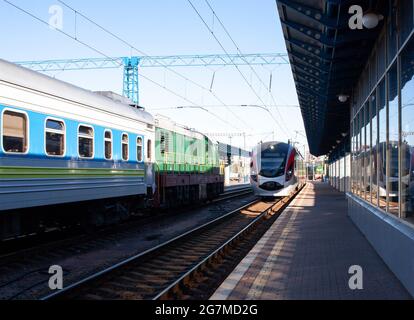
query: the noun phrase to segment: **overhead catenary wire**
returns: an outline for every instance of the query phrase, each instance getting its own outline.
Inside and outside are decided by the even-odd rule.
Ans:
[[[258,74],[254,67],[244,58],[243,57],[243,53],[238,45],[220,18],[217,14],[212,6],[209,1],[210,0],[205,0],[206,3],[221,26],[227,35],[230,39],[239,54],[239,57],[248,65],[259,81],[266,89],[268,88],[261,78]],[[272,74],[271,76],[269,88],[269,92],[274,105],[278,105],[277,104],[271,89],[272,83]],[[276,109],[277,112],[281,119],[281,123],[284,124],[286,123],[279,109]],[[287,131],[291,131],[287,128],[286,126]]]
[[[79,40],[79,38],[71,35],[58,28],[54,28],[54,30],[59,32],[64,35],[79,43],[93,51],[101,55],[117,64],[121,67],[124,66],[100,50],[99,50],[83,41]],[[50,26],[49,22],[42,19],[27,10],[22,8],[8,0],[2,0],[7,4],[22,12],[27,15],[40,22],[48,26]],[[164,86],[144,75],[140,75],[141,77],[154,84],[158,86],[168,92],[182,99],[187,102],[192,104],[196,104],[195,102],[190,100],[183,96]],[[222,122],[233,127],[233,128],[240,129],[240,128],[229,122],[212,112],[204,108],[200,107],[199,109],[204,111],[208,113],[218,119]],[[76,11],[78,14],[83,16],[82,14]]]
[[[191,0],[187,0],[190,5],[202,22],[228,57],[230,58],[230,54],[229,53],[218,38],[200,13]],[[233,63],[234,66],[252,91],[261,103],[265,106],[267,105],[256,91],[243,73],[237,65],[237,64]],[[279,122],[274,116],[272,112],[267,108],[263,110],[266,110],[273,120],[285,134],[289,137],[289,135]]]
[[[184,105],[182,106],[160,106],[152,107],[151,110],[158,111],[166,110],[183,109],[187,109],[196,108],[199,106],[195,105]],[[243,104],[229,104],[230,107],[239,108],[266,108],[263,106],[255,105]],[[266,107],[271,108],[283,108],[300,109],[300,106],[294,105],[269,105]],[[223,106],[221,105],[204,105],[204,107],[209,108],[223,108]]]
[[[229,106],[220,98],[217,95],[212,89],[198,83],[177,71],[164,64],[157,60],[155,60],[155,63],[176,75],[184,80],[189,82],[201,89],[208,92],[220,103],[227,108],[228,111],[241,122],[243,123],[243,125],[253,130],[253,128],[236,113],[231,110]],[[76,14],[80,16],[103,31],[107,33],[113,37],[141,55],[146,57],[150,57],[150,55],[142,50],[137,48],[129,42],[112,32],[108,29],[87,16],[68,4],[62,0],[58,0],[59,3],[71,10]]]
[[[196,106],[196,103],[181,95],[177,93],[163,85],[143,75],[140,76],[142,77],[148,81],[161,88],[182,99],[194,105],[193,109],[199,109],[204,111],[215,117],[217,119],[224,123],[233,127],[237,129],[240,129],[233,124],[223,119],[214,113],[205,108],[201,106]]]
[[[97,53],[114,62],[120,66],[121,68],[122,64],[117,61],[113,58],[107,55],[101,51],[90,45],[67,33],[61,29],[57,28],[53,28],[55,30],[77,42]],[[49,27],[50,26],[49,22],[42,19],[26,10],[7,0],[3,0],[5,3],[13,7],[29,16],[38,21],[48,26]]]

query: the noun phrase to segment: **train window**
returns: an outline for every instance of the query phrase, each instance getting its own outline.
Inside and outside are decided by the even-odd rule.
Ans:
[[[48,119],[46,120],[45,137],[45,144],[46,154],[49,156],[64,156],[65,152],[65,125],[63,121]]]
[[[137,138],[137,161],[140,162],[143,160],[143,142],[142,138],[138,137],[140,138]]]
[[[78,152],[80,157],[83,158],[93,158],[94,152],[94,130],[92,127],[86,126],[80,126],[78,130]]]
[[[6,153],[27,153],[28,149],[28,120],[26,115],[22,113],[7,110],[3,114],[3,148]]]
[[[165,154],[167,148],[166,137],[164,133],[162,133],[160,139],[160,151],[162,155],[166,155]]]
[[[128,161],[129,157],[129,139],[128,134],[123,134],[122,137],[122,158],[124,161]]]
[[[147,157],[150,161],[152,157],[152,141],[150,140],[148,140],[147,145]]]
[[[112,158],[112,132],[108,130],[106,130],[104,134],[104,141],[105,155],[105,159],[107,160],[111,160]]]

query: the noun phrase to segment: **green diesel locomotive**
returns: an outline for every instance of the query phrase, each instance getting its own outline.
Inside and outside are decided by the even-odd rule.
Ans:
[[[224,191],[224,169],[219,156],[218,144],[213,142],[205,135],[192,129],[179,125],[167,118],[158,116],[156,120],[155,145],[155,178],[157,187],[155,197],[155,204],[160,206],[173,207],[213,199]]]

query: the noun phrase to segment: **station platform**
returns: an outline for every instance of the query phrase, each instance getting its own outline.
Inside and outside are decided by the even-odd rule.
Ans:
[[[314,182],[307,185],[285,210],[274,224],[215,293],[210,299],[215,300],[306,300],[310,299],[323,300],[329,299],[338,300],[367,299],[413,299],[410,295],[378,255],[363,235],[347,216],[347,201],[344,194],[335,190],[326,183]],[[350,277],[349,268],[355,264],[363,268],[363,290],[351,290],[349,286]]]

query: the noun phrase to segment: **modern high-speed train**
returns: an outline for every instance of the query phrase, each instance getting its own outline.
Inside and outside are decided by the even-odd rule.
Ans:
[[[109,221],[121,219],[143,206],[155,208],[177,206],[215,198],[224,190],[224,182],[217,143],[197,131],[178,125],[171,120],[155,116],[136,106],[132,106],[120,96],[115,97],[108,94],[91,92],[0,59],[0,240],[36,232],[40,228],[68,223],[83,223],[101,225]]]
[[[290,195],[293,191],[299,189],[305,182],[305,177],[306,173],[305,164],[302,156],[295,147],[288,143],[278,142],[265,142],[257,145],[252,151],[251,172],[251,184],[256,195],[263,197],[282,197]]]

